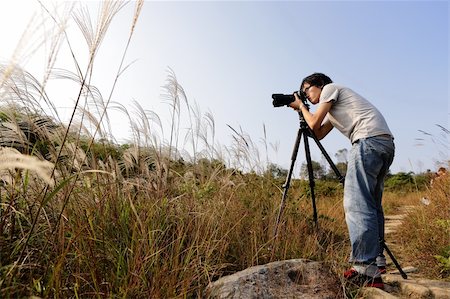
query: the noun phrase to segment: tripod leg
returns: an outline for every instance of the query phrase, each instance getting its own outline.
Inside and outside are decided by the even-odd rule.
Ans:
[[[402,278],[407,279],[407,275],[403,270],[397,261],[393,254],[387,246],[384,240],[380,240],[380,244],[386,251],[395,265],[396,267],[399,271],[402,277]]]
[[[284,185],[283,186],[283,190],[284,188],[282,199],[280,205],[279,210],[276,221],[274,232],[274,238],[276,238],[278,233],[278,229],[282,214],[283,214],[284,209],[287,196],[288,190],[290,186],[291,179],[294,167],[298,152],[299,146],[301,139],[302,131],[303,130],[299,129],[294,147],[291,158],[291,163],[289,171]]]
[[[313,209],[313,219],[316,226],[317,226],[317,221],[318,221],[316,204],[315,199],[315,194],[314,190],[315,184],[313,172],[312,163],[309,146],[309,142],[306,134],[307,134],[305,130],[304,132],[305,136],[304,137],[305,152],[306,156],[308,172],[311,197]]]
[[[313,131],[309,128],[308,127],[310,136],[313,138],[319,148],[326,159],[330,166],[333,170],[338,178],[340,182],[340,183],[344,184],[344,182],[345,178],[343,177],[338,169],[322,145],[319,140],[315,135]]]

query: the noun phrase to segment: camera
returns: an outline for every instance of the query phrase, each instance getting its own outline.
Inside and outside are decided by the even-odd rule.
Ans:
[[[272,94],[273,101],[272,103],[274,107],[275,107],[287,106],[295,100],[295,98],[293,94]],[[309,106],[306,101],[307,99],[306,95],[303,91],[299,90],[301,91],[295,91],[295,92],[299,97],[303,104],[309,108]]]

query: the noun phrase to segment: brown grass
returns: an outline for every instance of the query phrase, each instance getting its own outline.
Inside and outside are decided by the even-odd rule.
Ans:
[[[401,255],[404,262],[412,265],[418,268],[421,275],[433,279],[450,279],[450,262],[445,266],[437,261],[437,256],[441,256],[449,261],[450,249],[449,245],[450,243],[450,182],[448,175],[436,181],[423,195],[414,194],[406,204],[416,206],[408,215],[403,224],[400,231],[394,236],[399,243],[402,249]],[[425,197],[430,201],[429,205],[422,204],[420,198]]]

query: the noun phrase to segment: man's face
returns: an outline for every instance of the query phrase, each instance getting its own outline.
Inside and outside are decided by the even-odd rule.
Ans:
[[[320,98],[321,90],[321,88],[308,84],[310,83],[305,83],[303,86],[303,91],[306,95],[309,101],[314,105],[318,103]]]

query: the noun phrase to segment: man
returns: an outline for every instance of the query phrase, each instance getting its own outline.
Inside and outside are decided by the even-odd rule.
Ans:
[[[379,241],[384,239],[384,216],[381,203],[384,184],[384,179],[393,160],[395,148],[393,141],[393,136],[384,118],[375,106],[351,89],[333,83],[329,77],[320,73],[314,73],[303,80],[299,89],[304,93],[311,104],[318,106],[314,113],[310,112],[300,99],[297,93],[294,94],[296,100],[289,105],[296,110],[301,111],[308,125],[319,139],[325,137],[334,127],[350,139],[352,146],[344,186],[344,209],[352,248],[350,262],[354,265],[344,273],[344,277],[350,281],[374,287],[383,288],[383,282],[380,275],[385,267],[385,260],[383,254],[383,249]]]

